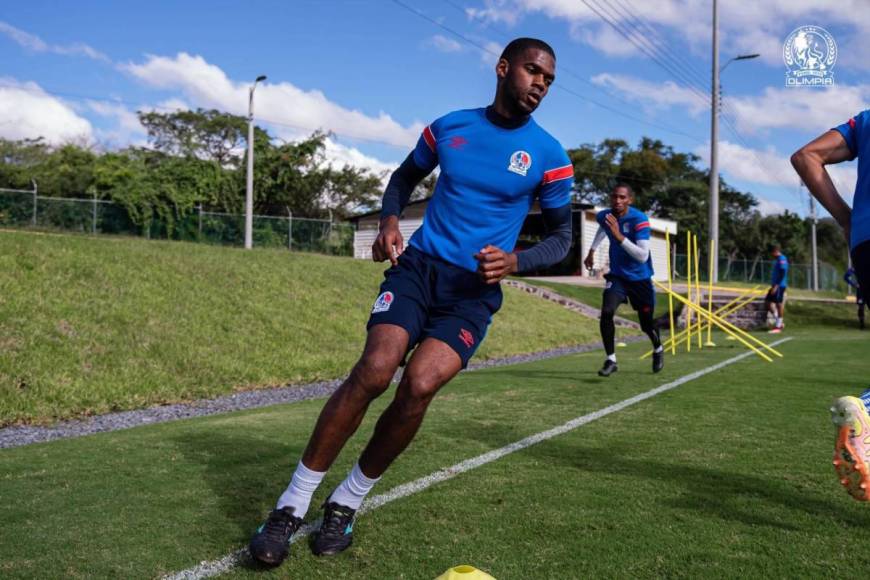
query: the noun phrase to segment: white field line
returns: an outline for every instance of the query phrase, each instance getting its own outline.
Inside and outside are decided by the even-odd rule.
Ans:
[[[394,501],[420,492],[433,485],[453,478],[461,474],[497,460],[505,456],[566,433],[601,418],[619,411],[737,362],[754,354],[750,351],[702,369],[650,390],[588,414],[573,419],[559,426],[530,436],[502,447],[463,461],[413,481],[397,486],[383,494],[372,497],[366,501],[359,511],[360,515]],[[218,560],[204,561],[193,567],[168,576],[164,576],[164,580],[198,580],[219,575],[228,571],[248,557],[247,548],[242,548]],[[303,525],[290,542],[294,543],[316,530],[320,520]],[[770,346],[776,346],[792,339],[791,336],[773,342]]]

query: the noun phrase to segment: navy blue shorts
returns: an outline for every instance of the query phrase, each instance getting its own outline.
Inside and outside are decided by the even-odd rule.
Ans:
[[[865,289],[870,288],[870,241],[859,244],[851,252],[853,267],[855,270],[861,292],[862,298],[866,297]]]
[[[786,288],[779,285],[776,291],[769,290],[765,298],[766,302],[771,302],[777,304],[783,303],[786,292]]]
[[[409,245],[398,259],[398,264],[387,269],[367,325],[368,330],[378,324],[392,324],[404,328],[409,334],[408,352],[427,338],[435,338],[449,345],[460,357],[464,368],[485,337],[492,316],[501,308],[502,292],[499,284],[486,285],[477,274],[429,255]]]
[[[605,303],[608,294],[616,294],[618,298],[619,303],[629,302],[634,310],[638,312],[648,312],[652,314],[655,308],[655,291],[652,282],[649,278],[635,281],[626,279],[612,274],[607,274],[605,277],[606,283],[604,292],[605,298]]]

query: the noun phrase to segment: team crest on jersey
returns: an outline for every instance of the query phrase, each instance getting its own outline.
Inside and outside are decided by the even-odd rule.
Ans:
[[[526,151],[518,150],[511,155],[508,170],[523,176],[526,176],[529,169],[532,163],[532,158]]]
[[[392,292],[386,291],[379,295],[374,304],[372,310],[372,314],[388,311],[394,301],[394,296]]]
[[[622,227],[623,231],[624,234],[628,234],[630,231],[630,224],[626,222],[627,223],[623,223]]]

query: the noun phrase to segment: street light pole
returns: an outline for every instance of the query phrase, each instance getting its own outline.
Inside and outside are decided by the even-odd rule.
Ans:
[[[719,79],[720,72],[719,65],[718,24],[718,0],[713,0],[712,47],[713,51],[712,58],[711,117],[711,137],[709,218],[709,239],[713,241],[717,256],[709,256],[712,262],[711,275],[713,284],[718,282],[718,251],[721,246],[719,242],[719,186],[718,163]]]
[[[253,108],[254,98],[254,93],[257,83],[266,80],[266,75],[261,75],[256,78],[254,83],[249,90],[248,135],[247,168],[245,215],[245,236],[244,245],[245,249],[252,249],[253,208],[253,168],[254,146],[254,112]]]

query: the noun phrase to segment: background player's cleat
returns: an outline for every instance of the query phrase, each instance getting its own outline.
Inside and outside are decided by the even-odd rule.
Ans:
[[[312,535],[311,548],[314,555],[336,555],[351,546],[353,538],[353,521],[356,511],[350,508],[333,502],[326,502],[324,506],[324,514],[320,529]]]
[[[289,555],[289,543],[292,536],[298,529],[302,523],[302,519],[294,516],[294,508],[286,506],[280,509],[273,510],[269,515],[265,523],[260,526],[252,538],[249,547],[249,552],[255,560],[270,566],[277,566]]]
[[[868,451],[870,451],[870,416],[862,400],[855,397],[847,396],[839,398],[831,408],[832,420],[836,428],[836,434],[833,464],[839,480],[853,498],[860,501],[870,501],[870,467],[868,467]]]
[[[782,327],[775,327],[768,331],[768,333],[773,334],[778,334],[782,332]]]
[[[664,365],[664,350],[658,352],[654,352],[652,356],[652,369],[654,373],[658,373],[663,369]]]
[[[601,376],[606,377],[618,371],[618,367],[616,363],[610,359],[606,359],[604,364],[602,368],[598,371],[598,375]]]

